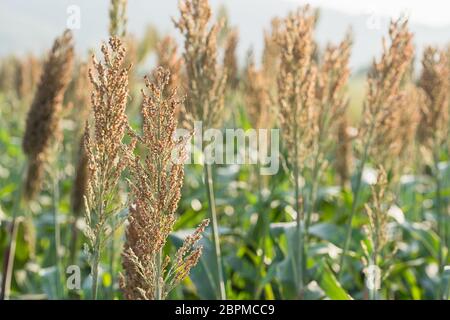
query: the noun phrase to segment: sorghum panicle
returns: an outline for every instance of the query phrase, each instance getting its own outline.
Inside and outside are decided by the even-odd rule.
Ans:
[[[192,236],[187,237],[183,245],[178,251],[172,264],[168,256],[163,260],[161,256],[163,248],[176,220],[176,212],[180,198],[184,175],[183,161],[186,156],[186,137],[176,139],[175,132],[177,127],[176,110],[181,103],[176,96],[176,91],[166,92],[169,81],[170,73],[159,67],[156,73],[153,83],[146,78],[147,93],[143,91],[142,117],[143,121],[142,127],[143,133],[139,140],[147,152],[144,160],[137,156],[131,167],[132,177],[130,181],[132,202],[130,208],[129,224],[126,233],[126,240],[123,253],[123,265],[125,272],[121,282],[126,299],[164,299],[170,290],[186,277],[190,270],[197,262],[200,257],[202,248],[196,245],[209,221],[205,220]]]
[[[408,24],[407,20],[403,21],[399,20],[391,23],[389,31],[390,42],[389,47],[386,41],[383,41],[383,53],[380,61],[374,61],[373,65],[368,77],[368,91],[364,105],[362,122],[360,127],[359,134],[363,139],[365,144],[369,144],[369,153],[375,160],[375,164],[386,166],[390,159],[394,159],[398,154],[394,155],[392,151],[398,140],[392,139],[392,135],[396,135],[397,125],[393,120],[393,115],[398,109],[401,99],[404,95],[403,90],[403,84],[411,65],[414,55],[413,38],[412,34],[408,30]]]
[[[449,111],[448,107],[449,95],[449,85],[450,67],[448,57],[445,51],[441,51],[436,48],[429,47],[425,50],[422,62],[423,70],[418,84],[425,94],[425,103],[422,104],[418,136],[421,143],[426,149],[433,152],[443,144],[448,139],[449,127]]]
[[[51,151],[51,147],[61,138],[60,120],[62,116],[62,106],[64,94],[66,90],[70,80],[72,70],[74,53],[72,34],[70,31],[65,31],[63,35],[55,40],[54,44],[44,64],[43,71],[31,106],[27,116],[25,132],[22,145],[24,153],[27,155],[29,163],[27,175],[25,183],[25,198],[32,199],[40,190],[42,181],[44,174],[44,166],[48,162]]]
[[[221,123],[223,119],[224,103],[224,97],[226,81],[226,72],[222,70],[217,61],[217,37],[220,26],[216,24],[209,28],[209,23],[211,19],[211,9],[207,0],[182,0],[179,5],[181,13],[181,17],[178,21],[174,21],[175,25],[183,35],[185,40],[185,47],[184,58],[187,77],[187,87],[186,89],[189,94],[186,101],[186,109],[192,116],[193,120],[203,121],[204,127],[215,127]]]
[[[112,231],[111,226],[116,227],[114,220],[117,216],[118,211],[123,207],[117,193],[119,179],[123,171],[131,161],[130,150],[134,150],[133,141],[130,146],[124,145],[123,140],[126,132],[129,128],[126,112],[128,93],[128,67],[124,67],[125,51],[121,41],[114,37],[109,39],[109,45],[104,44],[101,49],[103,56],[103,61],[98,61],[93,56],[93,69],[90,70],[89,75],[93,89],[91,100],[93,119],[93,125],[92,132],[90,125],[86,124],[84,144],[88,167],[88,180],[85,199],[86,218],[87,226],[85,232],[88,240],[90,252],[99,255],[105,243]]]
[[[292,164],[296,163],[302,167],[312,145],[312,140],[314,133],[317,129],[314,118],[315,89],[317,73],[317,69],[312,62],[313,44],[313,30],[315,18],[308,6],[296,12],[290,14],[283,22],[277,35],[281,58],[280,69],[278,80],[278,94],[280,121],[283,129],[282,133],[286,144],[287,150],[290,150],[288,157]]]

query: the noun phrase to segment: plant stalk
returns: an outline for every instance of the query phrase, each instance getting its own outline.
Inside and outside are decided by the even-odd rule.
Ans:
[[[215,199],[214,195],[212,170],[210,164],[204,163],[204,169],[205,181],[210,217],[212,225],[212,229],[213,245],[216,263],[218,277],[216,277],[216,295],[218,299],[222,300],[226,300],[226,296],[224,279],[223,275],[222,260],[220,245],[220,238],[218,225],[218,221],[216,212]]]
[[[157,280],[155,291],[155,299],[158,300],[162,300],[162,290],[161,286],[162,270],[161,271],[162,265],[162,249],[157,253],[156,258],[156,282]]]
[[[110,299],[114,301],[114,288],[115,276],[114,278],[115,272],[115,232],[113,231],[111,237],[110,245],[109,270],[111,278],[110,293]],[[112,226],[112,231],[113,229],[114,231],[114,226]]]
[[[10,241],[6,250],[4,254],[3,275],[2,283],[1,285],[0,300],[9,300],[12,277],[14,266],[14,261],[16,249],[16,244],[17,238],[18,228],[20,221],[18,217],[18,211],[20,210],[22,201],[22,187],[19,186],[15,194],[13,207],[12,214],[12,218],[10,232]],[[24,168],[20,171],[23,172]]]
[[[263,232],[261,242],[261,259],[258,266],[258,271],[254,295],[254,299],[258,300],[263,288],[263,287],[260,283],[263,278],[263,274],[265,273],[265,264],[264,260],[266,253],[266,247],[265,245],[268,231],[268,218],[262,209],[264,208],[263,201],[264,201],[262,193],[263,183],[262,178],[260,172],[260,166],[259,161],[255,168],[257,177],[258,197],[258,223],[261,221],[263,225]]]
[[[353,198],[351,211],[348,223],[346,232],[346,236],[343,249],[340,260],[340,266],[338,275],[339,279],[341,279],[345,265],[347,252],[350,244],[352,232],[352,227],[353,219],[357,209],[359,201],[361,190],[362,177],[365,164],[367,160],[373,132],[374,128],[374,124],[372,124],[370,129],[368,133],[368,138],[364,145],[364,150],[358,169],[355,188],[353,194]]]
[[[436,194],[435,202],[436,202],[437,223],[437,227],[439,238],[439,248],[438,257],[439,275],[442,276],[444,272],[445,263],[445,259],[446,235],[445,218],[444,213],[442,209],[442,188],[439,171],[439,156],[437,151],[433,154],[434,166],[434,174],[433,174],[435,182]],[[441,299],[443,291],[442,282],[438,289],[436,295],[436,299]]]
[[[377,300],[377,292],[378,288],[376,287],[377,283],[377,275],[372,275],[373,281],[369,289],[369,300]],[[378,255],[374,254],[372,259],[374,260],[373,263],[374,266],[376,266],[376,269],[374,270],[378,270],[378,267],[376,263],[377,256]]]
[[[91,273],[92,271],[92,298],[93,300],[97,300],[98,290],[98,275],[99,269],[98,271],[99,266],[100,256],[100,242],[98,239],[93,253],[93,261],[91,269],[92,268]]]
[[[296,259],[298,283],[298,295],[301,299],[303,297],[304,289],[304,273],[303,266],[305,265],[303,261],[304,251],[304,240],[302,226],[302,215],[300,205],[301,201],[299,181],[299,167],[296,159],[294,170],[294,175],[295,183],[294,181],[295,189],[295,209],[297,214],[296,217],[296,233],[297,243],[299,244],[298,248],[296,245]]]
[[[13,270],[15,253],[16,245],[16,240],[18,229],[19,222],[17,217],[13,217],[11,224],[10,231],[10,236],[11,238],[7,249],[5,252],[4,256],[3,273],[2,286],[0,294],[0,300],[9,300],[10,290]]]
[[[56,277],[55,285],[57,297],[61,297],[61,274],[62,276],[61,267],[60,254],[61,246],[61,242],[60,227],[58,219],[59,190],[58,173],[56,172],[52,174],[53,182],[53,196],[52,198],[54,231],[54,242],[55,250],[54,254],[55,260]]]

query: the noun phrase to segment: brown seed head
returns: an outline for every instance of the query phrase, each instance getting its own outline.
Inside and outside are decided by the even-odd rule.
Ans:
[[[386,150],[402,150],[397,147],[399,139],[395,139],[398,127],[398,123],[394,121],[395,115],[401,105],[405,107],[402,101],[405,95],[402,92],[402,83],[406,77],[411,65],[414,53],[412,41],[412,35],[408,30],[407,20],[402,22],[400,20],[396,22],[391,22],[389,33],[390,39],[390,46],[388,47],[386,41],[383,42],[383,53],[380,60],[374,62],[368,77],[368,93],[364,104],[363,117],[359,133],[364,141],[363,144],[368,146],[369,153],[378,165],[382,164],[387,168],[389,162],[398,155]]]
[[[43,177],[43,169],[41,166],[47,162],[50,150],[52,145],[61,138],[60,125],[60,120],[62,116],[62,105],[64,94],[69,82],[71,75],[74,55],[72,35],[70,31],[65,31],[63,35],[55,40],[54,44],[45,62],[42,75],[39,83],[31,106],[27,116],[25,132],[22,145],[24,152],[28,157],[30,166],[28,170],[25,194],[25,198],[32,199],[39,190],[41,182],[35,179]]]
[[[227,74],[227,85],[232,89],[236,89],[239,83],[239,78],[238,71],[239,71],[237,58],[236,54],[237,45],[238,47],[239,35],[237,29],[232,29],[228,34],[225,43],[225,47],[223,65],[225,66]]]
[[[448,139],[449,127],[449,111],[448,107],[449,95],[449,78],[450,74],[448,57],[445,52],[429,46],[425,51],[422,62],[423,70],[419,81],[419,85],[425,93],[426,99],[421,108],[421,115],[418,133],[419,140],[424,147],[430,151],[435,152]]]
[[[312,145],[312,140],[314,133],[317,129],[314,118],[315,89],[317,73],[317,69],[313,64],[311,59],[313,51],[313,30],[315,18],[308,6],[296,12],[290,14],[283,22],[278,34],[278,41],[281,60],[278,81],[278,93],[280,121],[283,129],[282,132],[287,150],[289,150],[289,161],[293,164],[297,163],[298,167],[303,167],[306,158],[310,152]]]
[[[265,75],[269,80],[271,84],[276,85],[276,76],[278,72],[280,60],[280,49],[277,40],[277,36],[279,32],[279,28],[281,27],[281,19],[274,18],[271,23],[271,30],[267,31],[266,29],[264,32],[264,48],[263,52],[262,61],[263,68]]]
[[[245,72],[245,98],[247,113],[253,128],[257,129],[270,127],[273,120],[271,116],[271,100],[269,94],[269,84],[267,79],[263,70],[257,70],[252,57],[250,59]]]
[[[129,127],[126,112],[128,92],[128,74],[129,68],[123,66],[125,57],[125,50],[120,39],[112,37],[108,45],[104,44],[101,49],[103,56],[103,61],[97,61],[93,56],[93,67],[90,71],[89,75],[93,89],[91,99],[93,118],[93,124],[92,133],[89,123],[86,124],[84,144],[88,167],[88,182],[85,199],[85,203],[87,228],[85,232],[91,249],[98,255],[111,232],[110,227],[122,205],[117,192],[119,178],[131,161],[131,152],[134,148],[134,141],[128,147],[123,144],[125,134]]]
[[[192,116],[193,120],[203,121],[204,127],[214,127],[220,124],[223,119],[224,103],[224,96],[226,80],[226,74],[220,67],[217,62],[217,35],[220,27],[217,23],[211,27],[208,25],[211,19],[211,9],[207,0],[182,0],[179,4],[181,15],[179,21],[174,21],[175,25],[180,31],[184,37],[184,45],[185,49],[184,56],[187,78],[187,91],[189,95],[186,101],[186,109]]]
[[[379,122],[376,133],[374,136],[371,149],[371,154],[376,164],[382,164],[392,175],[392,180],[397,180],[400,176],[407,169],[408,159],[411,159],[417,129],[420,118],[420,106],[425,102],[423,93],[413,84],[409,84],[397,94],[396,98],[391,100],[391,108],[389,111],[389,115],[385,117]]]
[[[169,71],[171,76],[170,77],[169,83],[167,88],[167,92],[171,92],[176,88],[178,93],[183,86],[181,75],[183,63],[181,58],[178,54],[178,47],[175,40],[171,36],[166,36],[160,41],[156,47],[157,65]]]
[[[350,32],[343,41],[338,45],[328,45],[321,60],[317,78],[316,93],[316,104],[314,108],[313,120],[317,128],[316,133],[313,138],[313,147],[315,150],[315,156],[316,166],[325,167],[327,153],[336,147],[348,148],[348,139],[344,137],[345,133],[342,131],[339,133],[343,139],[342,143],[347,144],[340,147],[336,141],[338,130],[348,130],[343,128],[339,128],[339,125],[343,125],[345,114],[348,106],[347,85],[350,73],[349,64],[352,42]],[[340,160],[347,159],[352,150],[340,150],[340,152],[345,151],[345,158]],[[341,170],[345,170],[341,163]]]
[[[173,227],[176,220],[176,212],[180,198],[184,175],[183,160],[186,155],[186,137],[175,139],[175,132],[177,125],[175,114],[181,103],[176,97],[176,91],[166,92],[169,82],[170,74],[160,67],[155,74],[154,81],[145,80],[147,92],[143,92],[142,116],[143,120],[142,128],[143,132],[139,140],[146,151],[146,156],[142,161],[138,156],[131,167],[132,179],[130,183],[132,201],[123,255],[123,265],[125,273],[122,279],[122,288],[127,299],[156,299],[156,288],[159,284],[162,289],[161,297],[164,298],[174,285],[186,277],[191,267],[195,265],[198,260],[201,249],[194,247],[206,225],[202,224],[192,236],[188,237],[176,257],[174,264],[169,268],[170,263],[168,257],[164,264],[158,265],[157,256],[162,250]],[[158,270],[162,270],[158,277]]]

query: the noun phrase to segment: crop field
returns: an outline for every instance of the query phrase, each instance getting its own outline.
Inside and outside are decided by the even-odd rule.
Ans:
[[[110,0],[109,11],[97,13],[109,17],[109,37],[84,55],[75,50],[76,38],[69,26],[47,45],[46,53],[13,54],[0,58],[0,300],[93,300],[448,300],[450,292],[450,47],[431,44],[418,49],[407,17],[401,17],[383,25],[382,51],[364,71],[355,75],[350,65],[355,40],[352,31],[325,46],[316,40],[316,27],[321,18],[320,10],[307,5],[272,20],[261,35],[264,40],[263,52],[249,51],[242,60],[237,53],[241,31],[231,23],[225,8],[215,10],[207,0],[181,0],[172,22],[175,31],[172,35],[156,25],[148,27],[141,38],[133,35],[127,28],[133,17],[127,14],[127,0]]]

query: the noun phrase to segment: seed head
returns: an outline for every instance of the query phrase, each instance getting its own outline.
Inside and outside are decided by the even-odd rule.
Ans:
[[[269,84],[267,79],[263,70],[258,70],[255,65],[252,57],[251,57],[247,66],[245,74],[245,99],[247,111],[250,120],[253,127],[257,129],[270,127],[270,123],[272,122],[271,115],[271,100],[269,94]]]
[[[161,292],[159,298],[164,298],[173,287],[186,277],[190,269],[197,263],[202,249],[195,246],[208,222],[203,223],[192,236],[186,238],[184,245],[179,250],[173,265],[167,257],[162,264],[162,259],[156,259],[158,255],[162,258],[161,253],[176,220],[176,212],[180,198],[184,175],[183,160],[186,155],[186,147],[187,137],[176,139],[175,132],[177,125],[175,114],[181,103],[176,97],[176,91],[165,92],[169,83],[170,73],[159,67],[152,82],[146,77],[145,81],[147,92],[143,92],[142,116],[143,120],[142,128],[143,134],[138,139],[146,151],[145,159],[136,158],[131,167],[132,178],[130,182],[132,202],[130,206],[129,224],[126,233],[126,240],[123,253],[123,265],[125,272],[122,278],[121,285],[127,299],[158,299],[157,292]]]
[[[321,59],[317,78],[316,93],[316,100],[313,112],[313,120],[317,129],[314,136],[312,145],[315,155],[315,165],[324,169],[327,163],[326,158],[328,152],[336,147],[346,148],[351,147],[348,137],[344,137],[347,133],[339,130],[347,131],[347,128],[339,128],[339,125],[346,125],[344,119],[348,104],[348,99],[346,90],[350,73],[349,64],[352,42],[350,33],[339,45],[328,45]],[[340,169],[345,176],[348,172],[344,173],[348,168],[348,166],[344,169],[343,165],[349,165],[348,158],[351,154],[351,150],[340,150],[339,152],[344,152],[345,156],[345,162],[340,163]],[[336,141],[336,136],[341,134],[339,137],[343,139],[342,143],[347,144],[340,146]]]
[[[74,55],[72,35],[70,31],[65,31],[63,35],[55,40],[54,44],[44,64],[43,71],[31,106],[27,116],[25,132],[22,145],[23,149],[29,160],[29,165],[25,186],[25,197],[30,200],[40,191],[40,187],[44,173],[44,166],[49,159],[52,145],[62,138],[60,130],[60,120],[62,116],[62,105],[64,94],[69,82],[71,75]]]
[[[181,15],[179,21],[174,21],[175,25],[184,37],[184,45],[185,49],[184,56],[187,78],[187,91],[189,94],[186,103],[186,109],[191,115],[194,120],[203,121],[205,127],[215,127],[221,123],[223,119],[224,103],[224,96],[226,80],[226,74],[219,66],[217,62],[217,37],[220,27],[217,23],[211,27],[208,25],[211,19],[211,9],[207,0],[182,0],[179,4]]]
[[[305,159],[310,152],[312,145],[312,139],[317,128],[314,119],[315,88],[317,73],[317,68],[312,64],[314,16],[308,6],[296,12],[290,14],[283,22],[277,35],[281,58],[280,69],[278,80],[278,93],[280,121],[283,129],[282,132],[287,149],[290,151],[288,157],[291,164],[295,163],[300,167],[304,165]]]
[[[227,80],[227,85],[232,89],[236,89],[239,83],[238,68],[238,64],[237,60],[236,51],[238,45],[239,37],[237,29],[232,29],[228,34],[225,43],[225,48],[223,64],[226,68],[227,76],[226,74]]]
[[[359,132],[360,136],[364,140],[363,144],[368,146],[368,152],[379,166],[381,165],[390,170],[389,163],[397,158],[402,150],[397,137],[398,123],[395,118],[401,116],[398,112],[400,107],[410,108],[404,104],[404,100],[406,92],[402,92],[404,85],[405,79],[411,66],[414,53],[412,41],[412,35],[408,30],[407,20],[403,21],[391,22],[389,33],[390,39],[390,44],[389,48],[385,40],[383,43],[383,53],[380,60],[374,62],[368,77],[368,93],[364,104],[363,117]],[[411,110],[403,110],[400,112],[411,112]]]
[[[182,58],[178,56],[178,47],[174,39],[170,36],[166,36],[160,41],[156,47],[156,53],[157,57],[158,65],[159,66],[169,71],[171,76],[170,77],[169,83],[167,88],[167,92],[172,92],[175,88],[179,93],[183,85],[181,77],[182,76],[181,71],[183,64]]]
[[[278,74],[280,59],[280,49],[277,40],[277,36],[279,32],[279,28],[281,27],[281,19],[275,18],[271,21],[271,30],[264,30],[264,48],[262,58],[262,63],[265,76],[269,79],[270,83],[276,85],[276,75]]]
[[[88,168],[88,180],[85,200],[86,218],[87,226],[85,231],[91,252],[100,255],[102,249],[113,228],[116,228],[120,221],[115,224],[118,213],[123,206],[119,198],[117,190],[120,176],[131,161],[131,152],[134,148],[133,142],[128,146],[124,145],[123,141],[125,134],[129,127],[126,112],[128,92],[128,74],[129,68],[123,66],[125,57],[125,50],[121,41],[114,37],[109,40],[109,45],[104,44],[101,49],[103,56],[103,61],[98,61],[93,56],[93,69],[90,70],[89,75],[93,89],[91,100],[93,119],[93,129],[87,122],[85,130],[84,145]]]
[[[449,111],[448,107],[449,95],[449,78],[450,74],[448,58],[445,52],[428,46],[425,51],[422,62],[423,70],[419,82],[419,86],[424,90],[426,102],[422,104],[419,128],[418,133],[419,140],[424,147],[428,150],[434,152],[446,142],[448,138],[449,128]]]

